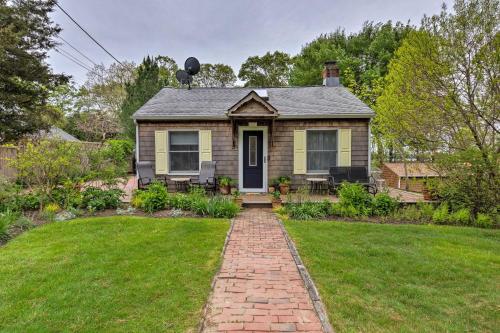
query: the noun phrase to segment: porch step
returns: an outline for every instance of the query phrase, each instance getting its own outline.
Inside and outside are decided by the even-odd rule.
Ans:
[[[272,203],[270,202],[243,202],[242,206],[245,208],[272,208]]]
[[[270,196],[265,194],[245,194],[242,196],[243,202],[242,204],[244,208],[272,208],[272,202]]]

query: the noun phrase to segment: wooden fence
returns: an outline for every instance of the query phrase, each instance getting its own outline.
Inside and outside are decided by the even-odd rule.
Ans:
[[[18,148],[14,147],[0,146],[0,177],[4,177],[8,179],[13,179],[16,177],[17,173],[16,169],[10,166],[9,165],[9,160],[17,158],[16,157]]]

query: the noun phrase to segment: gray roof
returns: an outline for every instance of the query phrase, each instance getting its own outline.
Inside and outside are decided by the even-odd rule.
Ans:
[[[67,141],[75,142],[79,142],[80,140],[70,134],[59,128],[54,126],[53,126],[47,131],[40,131],[38,135],[46,139],[53,139]]]
[[[366,105],[344,87],[315,86],[311,87],[256,88],[194,88],[190,90],[180,88],[164,88],[145,104],[133,115],[134,119],[142,120],[165,119],[227,119],[226,111],[253,90],[267,89],[269,97],[268,102],[279,111],[279,119],[322,118],[368,118],[374,116],[374,112]]]

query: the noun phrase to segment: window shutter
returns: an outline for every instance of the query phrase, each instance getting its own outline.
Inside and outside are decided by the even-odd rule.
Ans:
[[[294,153],[293,170],[294,174],[305,174],[306,172],[306,130],[294,130]]]
[[[351,166],[351,129],[340,129],[339,132],[339,166]]]
[[[168,174],[168,158],[167,154],[168,140],[168,131],[155,131],[155,174]]]
[[[211,130],[200,130],[199,133],[199,141],[200,161],[212,161],[212,139]]]

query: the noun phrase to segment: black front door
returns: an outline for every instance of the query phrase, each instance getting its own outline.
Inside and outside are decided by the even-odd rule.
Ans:
[[[263,187],[263,131],[243,131],[243,188],[255,189],[259,189]]]

